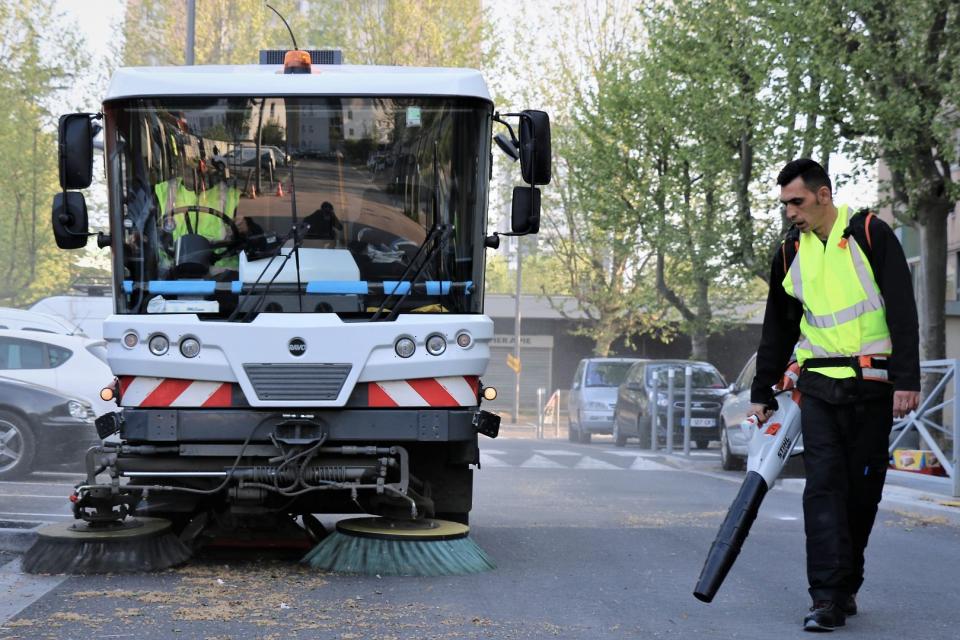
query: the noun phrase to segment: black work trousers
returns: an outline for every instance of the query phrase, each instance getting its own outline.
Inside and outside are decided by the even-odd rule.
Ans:
[[[814,601],[823,600],[842,602],[848,595],[857,593],[864,579],[864,553],[882,495],[888,461],[888,444],[892,423],[892,389],[863,399],[849,399],[845,402],[835,403],[804,394],[801,405],[801,413],[806,481],[803,497],[809,590]]]

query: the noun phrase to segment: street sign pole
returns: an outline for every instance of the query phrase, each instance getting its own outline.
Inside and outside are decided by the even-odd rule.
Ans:
[[[521,325],[521,296],[522,270],[521,247],[521,236],[515,237],[516,260],[516,285],[515,308],[514,345],[514,356],[515,360],[519,365],[520,359]],[[520,366],[515,367],[515,389],[513,413],[513,422],[518,424],[519,420],[520,392]]]

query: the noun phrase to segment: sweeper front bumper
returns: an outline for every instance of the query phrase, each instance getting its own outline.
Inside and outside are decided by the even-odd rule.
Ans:
[[[135,513],[181,520],[201,511],[232,509],[275,511],[282,509],[293,514],[362,512],[405,518],[441,516],[464,522],[472,506],[472,464],[479,463],[478,434],[496,435],[496,417],[475,408],[441,409],[360,409],[326,410],[204,409],[128,409],[97,421],[103,435],[118,428],[121,442],[92,452],[88,458],[88,489],[78,492],[76,509],[85,520],[92,512],[86,506],[99,506],[107,490],[93,478],[105,470],[125,488],[115,490],[124,495],[137,490],[147,496],[137,507]]]

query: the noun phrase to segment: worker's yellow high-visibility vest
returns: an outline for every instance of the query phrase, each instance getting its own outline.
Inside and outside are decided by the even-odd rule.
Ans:
[[[154,187],[161,209],[161,219],[165,217],[176,208],[194,205],[206,207],[220,211],[233,220],[239,201],[239,190],[223,182],[199,194],[186,188],[181,178],[159,183]],[[172,221],[174,225],[172,232],[174,240],[191,231],[213,241],[221,240],[226,236],[227,224],[220,218],[207,212],[188,211],[176,215]],[[234,257],[218,261],[217,266],[235,266],[238,260]]]
[[[796,350],[798,363],[802,366],[805,360],[812,358],[864,355],[890,355],[892,348],[883,300],[866,255],[852,235],[842,243],[844,231],[848,224],[849,206],[838,207],[838,215],[825,246],[813,232],[802,233],[797,253],[783,281],[784,290],[802,303],[804,315],[800,323],[801,335]],[[848,378],[857,375],[851,367],[821,367],[809,369],[832,378]]]

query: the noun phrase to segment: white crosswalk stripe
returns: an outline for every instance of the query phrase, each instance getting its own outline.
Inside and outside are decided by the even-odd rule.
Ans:
[[[574,468],[579,469],[591,469],[620,470],[621,467],[591,457],[585,456],[578,461]]]
[[[566,450],[550,449],[545,450],[534,450],[534,453],[542,455],[565,456],[581,456],[582,454],[572,451]]]
[[[643,457],[637,456],[630,468],[630,470],[652,471],[676,471],[677,469],[660,463],[654,462]]]
[[[480,462],[481,468],[486,467],[510,467],[511,465],[488,453],[484,451],[480,451]]]
[[[535,454],[518,466],[522,468],[566,468],[565,466],[538,454]]]

